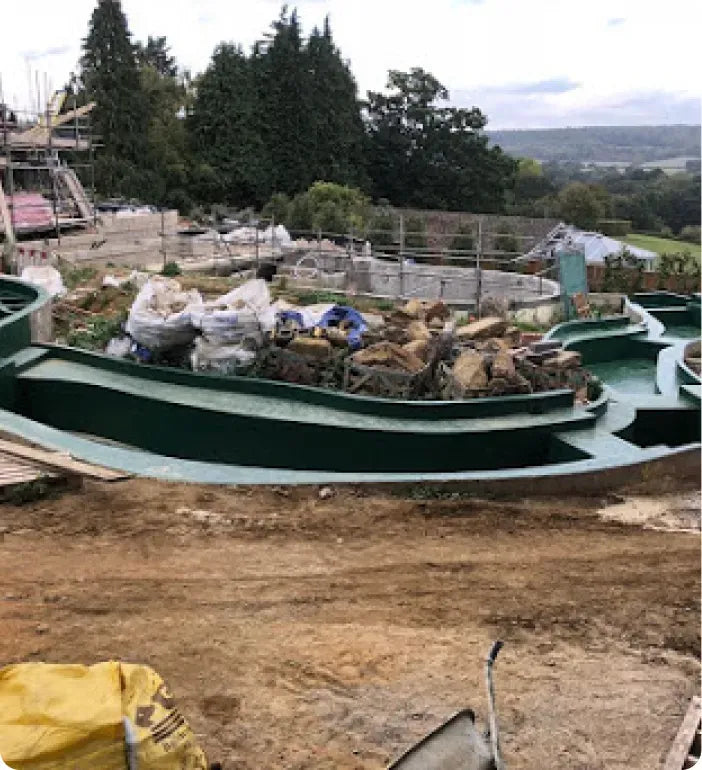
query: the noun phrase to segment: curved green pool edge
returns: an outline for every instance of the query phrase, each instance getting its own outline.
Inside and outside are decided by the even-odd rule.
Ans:
[[[677,475],[699,473],[699,442],[681,446],[640,448],[621,442],[607,449],[607,435],[593,425],[578,433],[577,443],[605,447],[604,454],[581,455],[582,459],[545,465],[484,470],[463,470],[431,472],[350,472],[245,466],[178,458],[134,448],[117,447],[71,434],[9,411],[0,411],[0,427],[10,433],[43,445],[69,452],[79,458],[142,475],[174,480],[232,484],[297,484],[350,483],[407,485],[430,483],[505,489],[515,484],[515,492],[539,481],[539,492],[550,486],[563,490],[563,484],[573,483],[594,488],[646,476],[650,467],[670,467]],[[559,406],[572,397],[569,391],[558,394],[536,394],[529,398],[488,399],[471,402],[396,402],[266,381],[248,380],[245,387],[315,404],[335,402],[344,404],[347,411],[374,414],[380,410],[426,420],[428,426],[440,415],[457,419],[473,414],[478,424],[491,414],[522,413],[527,420],[530,414],[546,414],[560,400]],[[29,333],[28,315],[49,300],[43,292],[13,280],[12,289],[22,285],[31,302],[18,316],[0,321],[0,337],[4,326],[14,330],[2,349],[5,360],[3,386],[17,374],[16,360],[21,371]],[[156,367],[142,367],[102,356],[63,348],[61,354],[82,360],[89,359],[94,366],[113,371],[126,368],[145,380],[167,376],[216,390],[228,390],[232,383],[226,379],[171,370],[159,373]],[[645,336],[645,328],[624,329],[631,324],[618,318],[604,324],[571,321],[569,346],[580,337]],[[606,389],[604,396],[586,410],[598,418],[606,414],[609,396]],[[554,440],[568,447],[575,434],[562,425],[563,433],[553,432]],[[16,354],[12,363],[7,361],[7,352]],[[42,346],[45,351],[57,350],[49,346]]]
[[[48,293],[39,287],[33,286],[14,278],[3,274],[0,278],[0,295],[7,293],[21,297],[26,303],[22,309],[0,318],[0,360],[22,349],[31,345],[31,316],[50,301]],[[0,309],[2,306],[2,300],[0,296]]]

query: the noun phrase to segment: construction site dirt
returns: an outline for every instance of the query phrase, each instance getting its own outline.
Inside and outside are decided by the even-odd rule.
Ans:
[[[150,664],[166,679],[210,759],[228,768],[379,768],[461,707],[472,707],[483,725],[486,713],[482,663],[492,640],[502,638],[506,646],[496,665],[497,703],[505,760],[509,769],[634,770],[658,767],[699,684],[700,622],[699,493],[660,479],[655,493],[630,490],[606,497],[528,500],[486,500],[420,488],[402,497],[348,489],[236,488],[175,485],[140,479],[111,484],[86,482],[83,489],[20,505],[0,505],[0,665],[16,661],[91,662],[112,659]]]

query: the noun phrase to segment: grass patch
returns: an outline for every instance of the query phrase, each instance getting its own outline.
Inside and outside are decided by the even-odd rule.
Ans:
[[[74,289],[83,284],[93,279],[97,276],[98,272],[95,267],[89,266],[78,267],[71,265],[64,264],[59,269],[64,285],[70,290]]]
[[[659,255],[685,252],[686,251],[693,255],[699,263],[701,256],[701,247],[699,243],[696,244],[685,241],[640,234],[630,234],[619,239],[630,245],[652,251]]]
[[[124,314],[116,317],[109,317],[97,316],[86,321],[81,326],[70,329],[65,340],[69,346],[95,351],[103,351],[110,339],[122,334],[122,324],[125,319]]]
[[[389,299],[360,296],[350,296],[322,290],[289,290],[284,293],[285,298],[292,303],[302,306],[326,303],[352,307],[360,312],[389,311],[393,310],[396,304],[393,300]]]

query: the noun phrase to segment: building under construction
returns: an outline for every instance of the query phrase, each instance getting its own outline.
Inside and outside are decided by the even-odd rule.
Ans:
[[[67,105],[65,92],[57,92],[49,101],[43,113],[21,113],[0,102],[0,233],[5,242],[5,254],[12,253],[16,240],[39,235],[59,238],[64,230],[92,225],[95,217],[93,174],[93,142],[90,126],[91,103],[80,107]],[[90,180],[87,192],[79,178],[76,169],[84,170],[83,177]]]

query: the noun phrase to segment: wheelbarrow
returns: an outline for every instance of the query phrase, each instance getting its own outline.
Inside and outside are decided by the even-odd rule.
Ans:
[[[504,770],[500,752],[498,728],[496,715],[492,667],[503,644],[499,639],[492,646],[486,660],[485,672],[488,704],[489,726],[485,733],[480,732],[475,723],[475,713],[470,709],[464,709],[458,712],[432,732],[423,738],[389,766],[388,770]]]

